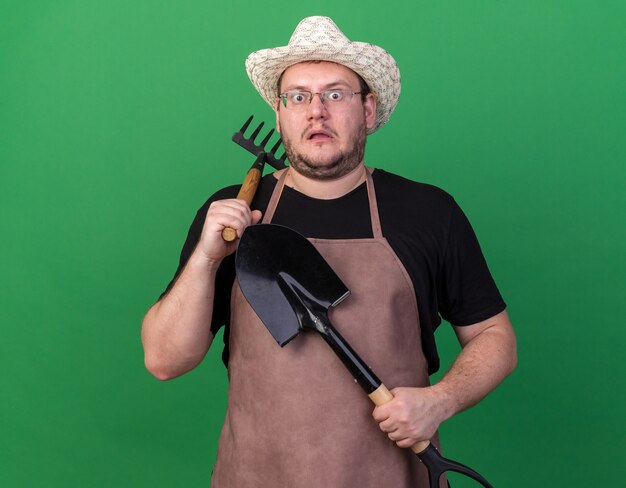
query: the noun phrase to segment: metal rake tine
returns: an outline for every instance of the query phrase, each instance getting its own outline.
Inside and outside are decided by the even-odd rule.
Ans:
[[[260,147],[264,149],[265,146],[270,139],[274,132],[274,129],[271,129],[264,139],[261,141],[260,146]]]
[[[261,130],[264,125],[264,122],[261,122],[260,124],[251,135],[249,139],[250,141],[254,142],[255,138],[257,137]]]
[[[279,138],[279,139],[275,144],[270,150],[269,153],[272,153],[270,154],[275,155],[275,151],[279,148],[282,142],[282,138]]]
[[[242,134],[246,131],[254,117],[254,115],[251,115],[244,124],[241,128],[239,132]]]
[[[267,157],[266,161],[268,164],[276,169],[281,169],[286,167],[286,163],[287,155],[285,151],[280,158],[276,158],[276,152],[282,142],[282,138],[279,139],[271,149],[271,150],[267,151]]]
[[[262,152],[266,152],[265,162],[276,169],[281,169],[286,167],[286,163],[287,155],[285,154],[279,159],[274,154],[279,148],[282,143],[281,137],[269,151],[264,148],[269,142],[276,129],[271,129],[269,133],[264,137],[260,144],[256,144],[255,140],[265,125],[262,121],[249,137],[245,137],[245,132],[249,127],[254,116],[250,116],[239,131],[232,135],[233,141],[257,157]]]

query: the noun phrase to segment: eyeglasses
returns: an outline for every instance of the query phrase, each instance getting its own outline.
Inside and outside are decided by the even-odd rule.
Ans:
[[[280,98],[287,109],[297,111],[303,111],[307,109],[312,100],[314,95],[319,95],[321,103],[329,110],[342,110],[346,108],[354,95],[361,94],[361,92],[356,92],[340,89],[334,89],[321,92],[299,91],[301,90],[288,91],[279,95]]]

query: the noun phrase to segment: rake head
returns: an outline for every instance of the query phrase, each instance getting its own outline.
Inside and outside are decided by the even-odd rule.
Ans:
[[[259,134],[265,122],[261,122],[248,139],[244,137],[244,133],[248,128],[253,119],[253,115],[251,115],[241,128],[233,135],[232,140],[251,153],[258,157],[262,153],[266,153],[265,162],[271,166],[278,170],[287,167],[286,162],[287,156],[285,152],[280,158],[276,158],[276,151],[282,143],[282,139],[279,139],[270,150],[266,151],[265,146],[269,141],[275,130],[271,129],[264,139],[257,145],[254,141]]]

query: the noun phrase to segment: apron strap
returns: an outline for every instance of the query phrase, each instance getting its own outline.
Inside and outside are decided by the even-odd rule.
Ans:
[[[373,238],[383,238],[378,208],[375,189],[371,173],[374,169],[366,168],[366,180],[370,213]]]
[[[263,224],[270,223],[273,217],[279,200],[282,194],[287,174],[288,174],[288,168],[280,176],[273,192],[262,220]]]

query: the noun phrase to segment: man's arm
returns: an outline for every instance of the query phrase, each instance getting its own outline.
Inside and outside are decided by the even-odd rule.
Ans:
[[[515,335],[507,313],[504,311],[489,319],[472,325],[454,328],[462,348],[450,369],[438,383],[426,388],[396,388],[391,391],[395,397],[391,402],[375,408],[373,414],[383,432],[400,447],[411,447],[415,442],[431,439],[440,424],[457,413],[476,404],[501,383],[516,368],[517,360]]]
[[[221,235],[223,228],[228,227],[235,229],[240,237],[248,225],[258,222],[261,216],[259,211],[251,212],[245,201],[232,199],[213,202],[208,210],[201,235],[197,245],[180,275],[167,295],[149,309],[142,323],[142,340],[146,367],[158,380],[168,380],[184,374],[198,365],[206,354],[212,341],[211,324],[215,286],[215,276],[223,258],[234,252],[237,242],[225,242]]]

